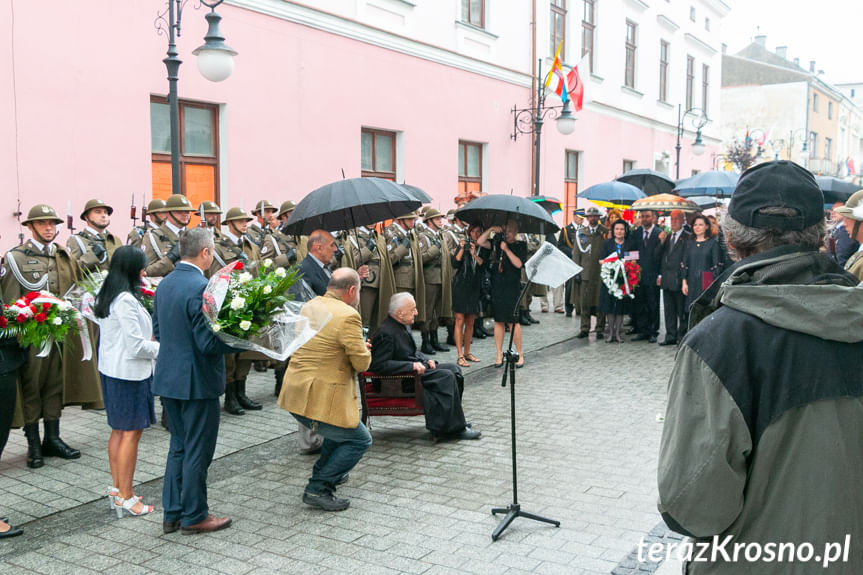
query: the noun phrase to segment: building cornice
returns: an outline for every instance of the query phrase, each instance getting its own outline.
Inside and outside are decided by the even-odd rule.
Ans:
[[[717,54],[718,50],[694,35],[690,33],[685,33],[684,37],[686,41],[699,47],[703,50],[711,55]]]
[[[365,43],[461,70],[524,87],[530,87],[532,80],[531,74],[493,64],[444,48],[415,40],[332,13],[320,10],[286,0],[225,0],[226,4]]]
[[[681,27],[668,17],[663,14],[657,14],[657,22],[664,27],[673,32],[676,32]]]

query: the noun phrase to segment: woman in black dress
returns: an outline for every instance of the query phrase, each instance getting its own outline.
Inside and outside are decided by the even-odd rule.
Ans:
[[[488,229],[480,237],[477,242],[480,246],[488,249],[492,247],[488,237],[493,230],[497,235],[491,258],[491,292],[494,321],[494,335],[496,351],[495,367],[502,367],[503,363],[502,347],[507,323],[512,325],[514,343],[520,358],[515,367],[523,367],[521,328],[517,317],[519,296],[521,289],[521,269],[527,253],[527,244],[523,241],[517,241],[517,224],[513,221],[508,221],[505,229],[497,226]],[[496,239],[501,235],[505,236],[500,240]]]
[[[599,312],[607,315],[607,324],[606,342],[611,344],[614,340],[619,343],[624,343],[621,332],[624,316],[631,313],[632,298],[626,296],[622,299],[618,299],[610,293],[604,282],[600,283],[600,301]],[[602,260],[616,252],[620,259],[624,258],[625,252],[630,250],[629,245],[629,228],[626,222],[621,219],[613,222],[610,232],[611,237],[603,242],[599,259]]]
[[[26,353],[20,348],[17,340],[12,337],[0,337],[0,458],[7,441],[15,410],[17,390],[17,377],[19,369],[26,361]],[[8,523],[8,520],[0,519],[0,539],[14,537],[22,534],[23,530]]]
[[[719,244],[716,238],[711,236],[711,228],[709,220],[703,215],[699,214],[694,218],[692,225],[694,236],[686,245],[682,262],[682,291],[685,297],[684,308],[688,311],[690,306],[721,271],[722,258]]]
[[[453,276],[452,283],[452,310],[455,315],[454,336],[455,345],[458,356],[458,365],[462,367],[470,367],[468,361],[475,362],[481,361],[470,353],[475,318],[480,311],[480,284],[482,277],[482,267],[487,258],[487,249],[479,247],[477,243],[483,231],[480,225],[472,224],[467,231],[467,238],[460,239],[458,249],[452,257]]]

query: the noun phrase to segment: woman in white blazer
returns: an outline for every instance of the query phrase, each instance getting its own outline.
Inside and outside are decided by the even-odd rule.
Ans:
[[[155,422],[154,403],[151,388],[154,362],[158,354],[159,343],[153,340],[151,317],[140,301],[141,280],[144,276],[147,260],[142,249],[131,246],[123,246],[116,250],[112,257],[108,274],[96,298],[94,312],[99,322],[98,368],[108,423],[112,430],[108,444],[109,462],[114,485],[109,491],[109,504],[119,517],[126,515],[138,516],[153,512],[153,506],[145,505],[134,495],[132,486],[139,441],[143,430]]]

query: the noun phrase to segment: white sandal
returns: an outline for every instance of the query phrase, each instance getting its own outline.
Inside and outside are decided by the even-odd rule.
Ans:
[[[118,496],[115,498],[114,509],[118,519],[123,518],[125,514],[133,516],[140,516],[148,514],[154,511],[154,506],[141,503],[143,509],[139,512],[133,511],[133,507],[140,502],[140,497],[134,496],[125,500]]]
[[[119,489],[114,486],[108,488],[108,501],[109,509],[113,509],[115,505],[115,500],[119,495]]]

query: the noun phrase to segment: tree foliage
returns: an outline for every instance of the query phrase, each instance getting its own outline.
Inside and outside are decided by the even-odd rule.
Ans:
[[[735,140],[733,143],[728,145],[725,152],[722,156],[725,161],[734,165],[741,173],[753,165],[756,159],[757,153],[753,151],[753,146],[751,141],[740,142]]]

